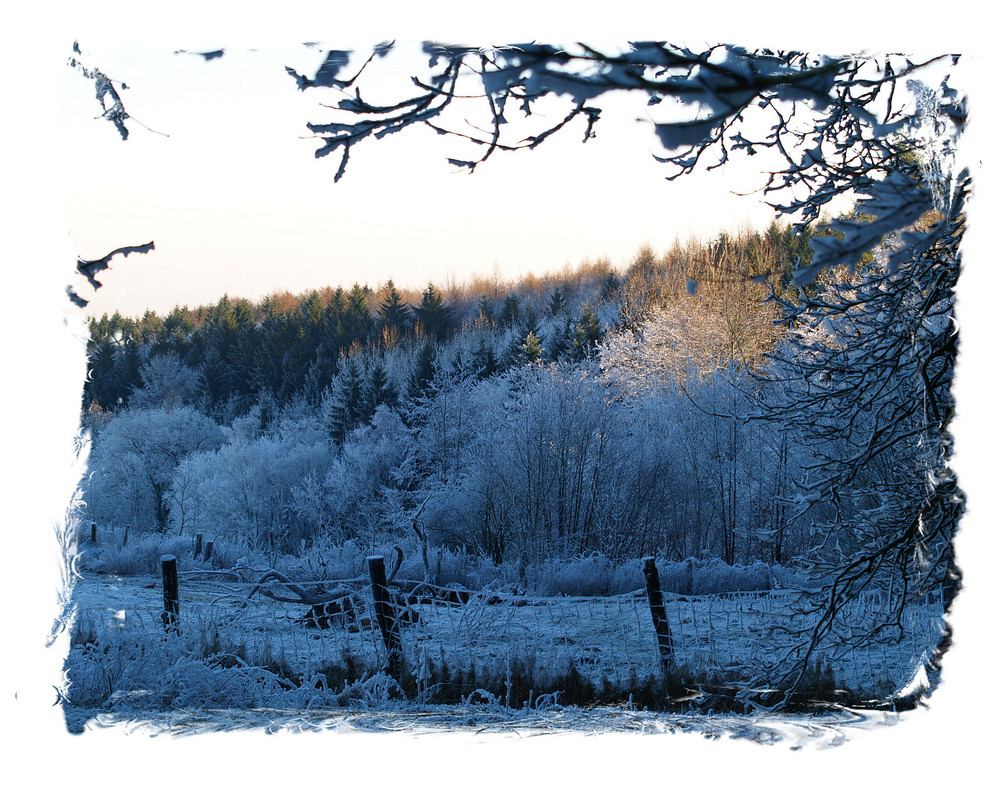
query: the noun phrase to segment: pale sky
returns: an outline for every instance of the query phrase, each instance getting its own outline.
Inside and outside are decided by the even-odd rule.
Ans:
[[[95,259],[120,246],[156,241],[154,253],[117,260],[99,277],[105,286],[96,294],[83,284],[79,293],[91,300],[88,315],[118,310],[129,315],[212,302],[224,293],[255,299],[283,289],[293,292],[356,281],[376,286],[391,278],[399,285],[417,288],[497,272],[504,278],[543,273],[602,256],[623,268],[643,243],[663,252],[676,240],[767,224],[774,214],[759,199],[735,196],[761,186],[759,159],[736,159],[729,170],[670,183],[651,153],[664,154],[653,134],[644,97],[607,97],[596,103],[605,108],[595,138],[584,145],[582,119],[534,152],[500,153],[470,174],[447,163],[447,156],[472,159],[466,143],[419,128],[355,147],[344,179],[333,183],[340,153],[316,160],[319,139],[310,137],[305,121],[324,122],[335,117],[319,103],[335,104],[342,95],[333,89],[298,90],[286,64],[311,77],[325,55],[325,48],[232,49],[212,60],[167,49],[103,49],[90,52],[84,40],[82,62],[129,86],[121,95],[132,119],[127,142],[98,113],[92,82],[67,67],[64,93],[66,175],[71,247],[83,259]],[[373,80],[363,96],[377,103],[395,97],[424,58],[415,42],[400,42],[395,52],[371,65]],[[567,105],[550,107],[553,122],[565,115]]]

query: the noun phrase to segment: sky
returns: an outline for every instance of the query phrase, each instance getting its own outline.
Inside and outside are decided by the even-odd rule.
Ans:
[[[4,349],[0,415],[5,418],[0,504],[3,508],[6,574],[0,581],[5,656],[0,656],[0,678],[7,781],[42,781],[55,792],[107,793],[113,782],[140,783],[146,793],[168,793],[195,783],[255,792],[300,790],[310,785],[371,789],[372,771],[416,793],[474,791],[478,794],[551,792],[604,793],[652,787],[704,792],[841,794],[849,790],[911,792],[944,789],[975,792],[992,759],[996,725],[992,691],[998,654],[995,629],[997,530],[996,310],[997,272],[992,238],[997,198],[992,30],[980,0],[864,5],[863,18],[838,6],[813,10],[792,2],[761,4],[717,2],[710,7],[630,0],[573,3],[572,14],[546,0],[508,9],[459,1],[419,3],[384,0],[363,12],[330,2],[304,9],[294,0],[234,3],[181,0],[157,5],[105,1],[57,2],[9,8],[0,27],[0,48],[7,88],[0,134],[5,202],[0,250],[8,285],[0,321]],[[123,148],[110,124],[66,117],[66,61],[74,38],[93,50],[137,49],[294,48],[297,42],[320,39],[358,46],[389,38],[512,41],[631,37],[726,41],[830,51],[945,50],[968,53],[972,69],[965,72],[974,107],[963,155],[978,181],[967,234],[958,306],[962,337],[957,379],[956,470],[970,500],[956,547],[965,582],[953,619],[956,643],[945,659],[944,682],[927,709],[910,713],[900,722],[830,750],[766,748],[744,742],[651,736],[526,737],[462,734],[412,736],[402,733],[163,738],[114,730],[69,739],[53,702],[65,648],[45,643],[59,606],[61,550],[53,536],[80,477],[75,441],[85,367],[83,313],[68,303],[65,292],[77,256],[100,256],[110,249],[156,237],[158,258],[171,253],[164,226],[126,228],[141,240],[83,239],[81,228],[101,229],[72,220],[67,202],[71,182],[82,180],[80,128],[132,159],[161,141],[137,127]],[[205,224],[212,205],[248,201],[248,197],[217,199],[219,186],[163,155],[118,164],[102,161],[95,144],[83,157],[101,176],[90,185],[132,177],[144,190],[124,193],[113,213],[132,216],[132,206],[158,201],[179,218]],[[242,118],[217,134],[241,148],[226,171],[253,188],[257,160]],[[519,209],[505,213],[490,233],[496,240],[514,239],[528,218],[541,212],[538,196],[520,196]],[[182,122],[143,107],[139,80],[133,80],[129,101],[138,119],[181,140]],[[312,160],[311,143],[303,141],[302,170],[318,175],[314,196],[332,190],[332,162]],[[204,282],[209,301],[216,293],[203,264],[182,273],[179,257],[164,285]],[[170,62],[205,75],[227,63],[187,56]],[[432,242],[455,231],[445,212],[432,224]],[[131,257],[111,272],[162,270]],[[191,83],[174,87],[172,103],[183,109]],[[213,262],[232,248],[220,243],[205,258]],[[317,210],[315,225],[332,226],[331,213]],[[560,247],[556,267],[575,257]],[[469,200],[456,191],[449,212]],[[504,159],[504,169],[513,169],[518,156]],[[251,213],[246,228],[262,223]]]
[[[553,271],[603,256],[623,269],[644,243],[660,252],[693,236],[710,239],[722,231],[766,226],[775,215],[757,196],[741,196],[763,185],[761,158],[737,158],[723,170],[670,182],[652,154],[661,154],[644,96],[603,96],[596,138],[584,144],[582,120],[534,151],[498,154],[471,174],[448,163],[447,158],[471,159],[473,150],[467,143],[419,128],[355,147],[344,178],[334,184],[339,152],[319,160],[313,154],[321,143],[305,125],[337,118],[320,103],[335,104],[342,94],[334,89],[298,90],[285,65],[312,78],[327,48],[296,46],[228,50],[210,61],[192,52],[135,47],[89,50],[84,40],[80,62],[130,86],[121,95],[132,120],[127,142],[99,114],[92,82],[67,67],[63,92],[66,191],[71,247],[81,259],[96,259],[121,246],[156,241],[154,253],[115,261],[96,296],[77,279],[91,315],[117,310],[136,317],[149,307],[162,314],[176,305],[215,302],[223,293],[252,299],[283,290],[299,293],[328,285],[381,284],[389,279],[411,288],[465,281],[476,274],[510,279]],[[400,98],[426,59],[416,41],[401,41],[389,56],[371,63],[363,81],[365,99],[382,104]],[[564,117],[568,104],[554,102],[535,110],[553,122]]]

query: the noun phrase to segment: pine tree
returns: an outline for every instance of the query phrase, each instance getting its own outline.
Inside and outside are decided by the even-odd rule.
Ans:
[[[411,319],[411,312],[409,306],[404,303],[392,280],[387,281],[388,294],[380,308],[378,325],[383,344],[387,349],[392,347],[403,339],[409,327]]]
[[[495,308],[493,302],[487,295],[482,294],[477,301],[477,316],[475,322],[477,326],[493,326],[495,323]]]
[[[572,348],[572,358],[577,361],[593,356],[599,344],[603,338],[603,333],[599,319],[588,301],[581,309],[581,316],[575,326]]]
[[[473,368],[478,379],[488,379],[500,369],[492,346],[487,344],[485,336],[480,337],[479,345],[474,355],[473,362]]]
[[[356,283],[347,296],[345,309],[341,317],[341,337],[344,349],[349,349],[354,342],[364,346],[368,341],[372,325],[369,302],[370,288],[363,288]]]
[[[95,402],[104,409],[111,409],[116,406],[120,393],[117,383],[117,376],[115,368],[116,347],[113,341],[109,339],[105,339],[95,345],[92,344],[89,356],[89,377],[86,387],[84,397],[85,405]]]
[[[602,283],[600,297],[603,302],[615,301],[621,288],[621,281],[615,273],[611,272],[605,278]]]
[[[565,295],[561,289],[556,287],[550,295],[548,302],[548,309],[549,313],[552,317],[556,317],[564,311],[566,307],[566,299]]]
[[[328,429],[333,440],[338,444],[343,444],[349,432],[360,425],[364,408],[363,383],[358,366],[354,359],[350,359],[340,372],[328,418]]]
[[[376,360],[368,376],[364,399],[365,422],[370,422],[380,404],[390,407],[395,407],[398,403],[398,392],[390,380],[381,362]]]
[[[425,333],[430,340],[439,341],[444,339],[450,330],[452,313],[450,308],[444,304],[443,299],[433,284],[429,284],[422,297],[421,303],[416,312]]]
[[[410,382],[408,395],[410,399],[414,401],[424,396],[436,373],[435,358],[435,349],[433,343],[428,338],[421,348],[418,354],[416,364]]]
[[[509,327],[514,325],[520,321],[521,315],[520,301],[517,295],[511,294],[506,297],[503,303],[500,318],[501,324],[505,327]]]
[[[260,374],[257,366],[260,353],[260,333],[256,328],[250,327],[243,330],[233,346],[229,350],[226,360],[230,391],[237,396],[248,399],[255,395],[261,387],[258,380]]]
[[[132,390],[141,385],[141,375],[140,370],[142,362],[138,340],[131,336],[126,336],[118,350],[116,360],[116,380],[118,387],[118,399],[125,400]]]
[[[557,324],[551,334],[547,336],[546,343],[546,353],[548,358],[552,361],[557,361],[565,356],[572,356],[572,351],[574,340],[574,334],[571,316],[567,315],[561,327]]]
[[[523,359],[523,361],[530,364],[539,362],[541,358],[543,351],[540,339],[536,335],[534,331],[529,331],[521,347]]]

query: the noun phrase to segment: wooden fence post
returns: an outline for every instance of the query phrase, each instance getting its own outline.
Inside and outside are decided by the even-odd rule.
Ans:
[[[172,555],[163,555],[161,561],[164,609],[161,615],[164,626],[167,631],[179,632],[179,589],[176,557]]]
[[[97,526],[96,522],[91,522],[91,533],[90,540],[91,544],[97,544]]]
[[[129,533],[132,525],[126,525],[123,536],[122,547],[127,546]]]
[[[207,562],[210,560],[213,552],[214,544],[214,540],[209,540],[205,543],[203,560]]]
[[[374,603],[374,611],[388,655],[388,672],[398,683],[401,677],[403,660],[401,642],[394,609],[386,579],[384,556],[371,556],[367,558]]]
[[[203,542],[203,533],[196,533],[195,538],[194,551],[193,558],[196,559],[201,555]]]
[[[657,639],[657,643],[661,665],[664,676],[668,675],[674,661],[674,655],[672,639],[664,608],[659,576],[654,557],[650,556],[642,559],[642,566],[650,608]]]

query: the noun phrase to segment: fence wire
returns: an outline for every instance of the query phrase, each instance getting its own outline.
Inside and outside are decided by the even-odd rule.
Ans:
[[[457,678],[470,672],[509,671],[513,664],[527,665],[543,680],[573,670],[592,683],[624,686],[656,675],[660,668],[656,638],[645,591],[608,597],[515,597],[470,591],[466,601],[427,598],[408,607],[396,606],[398,629],[406,671],[420,683],[427,680],[432,669]],[[329,687],[341,687],[350,677],[350,665],[373,672],[387,666],[387,650],[375,616],[371,588],[356,580],[337,611],[324,615],[321,622],[306,621],[308,606],[278,601],[260,594],[248,601],[249,584],[224,583],[199,573],[181,573],[180,633],[220,662],[228,655],[245,665],[278,661],[283,672],[307,680],[317,676],[342,678]],[[664,594],[664,605],[673,641],[676,663],[690,672],[731,684],[748,681],[754,670],[782,653],[775,627],[802,628],[809,619],[795,611],[789,593],[762,593],[690,596]],[[941,641],[944,628],[941,594],[903,612],[903,639],[855,647],[831,637],[818,652],[834,672],[838,687],[857,693],[870,692],[876,685],[889,693],[903,689]],[[79,608],[79,620],[148,633],[162,632],[160,591],[148,586],[134,599],[102,609]],[[862,629],[882,607],[876,594],[854,602],[841,621]]]

